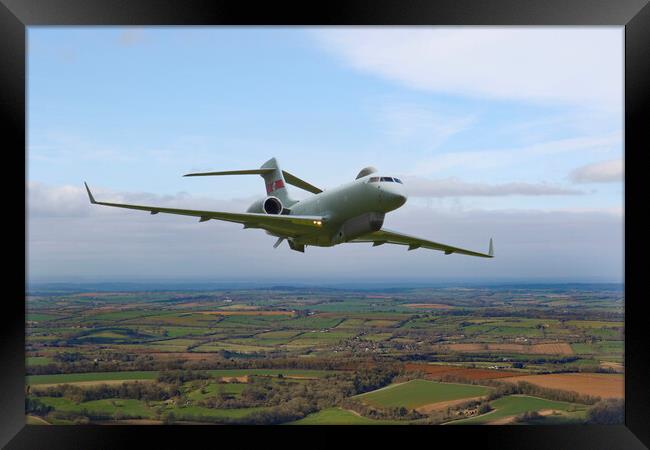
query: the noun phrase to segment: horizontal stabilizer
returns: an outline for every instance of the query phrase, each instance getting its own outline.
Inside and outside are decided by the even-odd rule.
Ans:
[[[273,172],[276,169],[269,168],[265,169],[258,169],[242,170],[228,171],[214,172],[192,173],[183,175],[184,177],[205,176],[210,176],[233,175],[242,175],[259,174],[261,175]]]
[[[260,169],[239,170],[231,171],[208,172],[196,173],[191,173],[183,175],[185,177],[210,176],[239,175],[265,175],[278,169],[274,168],[262,168]],[[286,171],[282,170],[282,173],[286,182],[303,190],[317,194],[323,191],[321,189],[309,183]]]

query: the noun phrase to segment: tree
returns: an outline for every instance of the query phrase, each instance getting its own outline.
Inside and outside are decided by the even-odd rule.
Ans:
[[[38,415],[45,415],[52,410],[52,407],[45,404],[37,398],[28,397],[25,398],[25,408],[26,412],[31,413]]]
[[[598,424],[620,424],[624,423],[624,400],[620,399],[606,399],[598,402],[587,410],[586,418],[589,423]]]
[[[223,384],[219,386],[217,394],[218,397],[221,401],[225,401],[229,399],[230,397],[226,392]]]
[[[490,404],[486,402],[484,403],[483,403],[479,406],[478,411],[479,414],[484,414],[492,410],[492,408]]]
[[[514,420],[515,423],[525,423],[543,419],[544,416],[540,415],[537,411],[527,411],[523,413],[516,416]]]
[[[176,418],[173,412],[171,411],[163,415],[163,424],[168,425],[175,423],[176,419]]]

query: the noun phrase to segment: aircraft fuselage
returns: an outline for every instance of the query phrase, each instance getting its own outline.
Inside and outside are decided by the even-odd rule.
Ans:
[[[294,243],[298,245],[331,246],[346,242],[357,237],[370,232],[379,230],[383,224],[384,214],[400,207],[406,202],[407,198],[403,184],[392,177],[380,176],[376,174],[371,174],[297,202],[288,207],[291,215],[312,215],[323,216],[322,230],[314,234],[295,239]]]

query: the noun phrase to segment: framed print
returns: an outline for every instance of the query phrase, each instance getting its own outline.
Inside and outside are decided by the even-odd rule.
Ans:
[[[363,439],[438,440],[443,434],[464,446],[483,445],[498,448],[643,448],[648,445],[647,354],[639,264],[630,262],[641,252],[629,225],[638,223],[639,158],[648,141],[642,116],[648,108],[650,6],[644,1],[507,2],[330,2],[309,8],[217,2],[2,1],[2,112],[7,129],[7,236],[24,233],[23,266],[8,258],[9,285],[25,292],[8,293],[3,333],[2,444],[10,448],[56,447],[113,448],[143,437],[152,447],[228,438],[305,444],[357,434]],[[9,215],[23,208],[24,226]],[[24,196],[13,193],[24,182]]]

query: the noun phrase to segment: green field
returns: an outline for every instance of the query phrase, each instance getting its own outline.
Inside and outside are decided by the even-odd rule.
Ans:
[[[49,364],[53,362],[52,358],[44,356],[34,356],[32,357],[27,357],[26,360],[26,364],[29,366],[36,366],[45,365]]]
[[[525,396],[513,395],[498,399],[490,403],[495,410],[482,415],[452,422],[452,424],[483,424],[507,417],[514,416],[529,411],[537,411],[549,409],[565,411],[576,410],[570,415],[575,416],[583,415],[587,407],[583,405],[548,400],[535,397]]]
[[[149,343],[147,345],[160,351],[182,352],[187,350],[188,346],[195,344],[197,341],[195,340],[179,338],[171,339],[157,341]]]
[[[34,313],[29,312],[27,315],[26,320],[29,321],[39,322],[43,322],[59,317],[57,316],[52,314]]]
[[[401,407],[414,408],[433,403],[459,399],[477,397],[485,395],[489,392],[489,388],[482,386],[447,383],[441,383],[423,380],[413,380],[405,383],[391,385],[385,388],[355,396],[358,399],[371,405],[382,407]]]
[[[389,339],[392,335],[391,333],[375,333],[371,334],[366,334],[361,337],[365,340],[377,341],[381,341]]]
[[[196,383],[187,383],[183,386],[188,399],[194,401],[203,400],[209,397],[217,396],[221,392],[235,396],[239,395],[247,385],[243,383],[217,383],[213,382],[204,387],[196,386]]]
[[[334,371],[299,369],[218,369],[216,370],[209,370],[206,372],[215,377],[235,377],[249,375],[270,376],[275,377],[281,374],[284,376],[290,376],[310,378],[320,378],[330,374],[337,373]]]
[[[624,341],[598,341],[591,343],[572,343],[571,346],[573,350],[576,354],[583,354],[604,356],[605,355],[623,355],[624,347]]]
[[[42,384],[72,383],[76,382],[97,381],[126,380],[147,380],[154,379],[158,376],[158,371],[126,371],[122,372],[97,372],[69,374],[37,375],[27,376],[27,384],[35,385]]]
[[[173,413],[176,419],[188,421],[201,421],[206,418],[215,420],[222,419],[240,419],[245,417],[256,411],[262,411],[269,408],[260,407],[246,408],[220,409],[216,409],[197,406],[187,406],[189,407],[184,407],[173,409]]]
[[[38,375],[27,376],[27,384],[33,385],[46,384],[56,384],[95,381],[143,380],[154,380],[158,375],[158,371],[126,371],[122,372],[99,372],[68,374]],[[250,375],[270,376],[277,377],[280,373],[284,376],[290,376],[310,378],[319,378],[335,372],[322,370],[284,369],[217,369],[204,371],[214,377],[236,377]]]
[[[339,341],[353,337],[356,333],[343,331],[333,331],[327,332],[318,331],[314,332],[307,332],[302,334],[295,339],[291,340],[290,344],[326,345],[330,345]]]
[[[216,352],[224,350],[233,352],[246,354],[251,353],[262,353],[270,350],[270,348],[265,346],[241,344],[233,342],[215,341],[206,344],[200,345],[194,348],[194,351],[199,352]]]
[[[156,315],[156,312],[137,310],[126,310],[122,311],[118,311],[105,313],[95,314],[87,318],[87,320],[107,321],[114,322],[148,316]]]
[[[117,412],[121,412],[125,418],[142,418],[151,419],[156,417],[156,406],[162,406],[161,402],[152,402],[152,406],[147,406],[144,401],[129,399],[104,399],[77,403],[65,398],[49,397],[41,397],[40,399],[43,403],[53,407],[58,411],[81,414],[86,413],[98,416],[112,415]],[[203,418],[216,419],[236,419],[245,417],[256,411],[263,410],[267,408],[259,408],[216,409],[197,406],[189,406],[171,409],[165,405],[164,410],[173,411],[176,420],[199,421]]]
[[[209,328],[193,327],[179,327],[165,326],[167,327],[155,328],[146,331],[150,333],[155,333],[160,330],[160,333],[167,337],[173,338],[191,335],[201,335],[211,333],[213,330]]]
[[[399,424],[436,423],[443,419],[442,402],[460,403],[485,396],[494,388],[472,384],[471,380],[495,374],[453,370],[419,375],[405,370],[405,364],[416,362],[456,366],[487,371],[514,370],[523,374],[624,371],[624,290],[621,284],[590,284],[399,287],[368,286],[361,288],[304,286],[234,287],[201,287],[189,282],[173,288],[146,283],[130,291],[131,284],[83,285],[29,285],[26,293],[28,314],[25,332],[27,398],[34,400],[46,395],[56,411],[44,417],[52,424],[99,422],[114,423],[126,418],[144,417],[155,422],[181,421],[199,423],[285,423],[316,410],[296,424]],[[585,405],[554,409],[558,402],[512,396],[492,402],[498,411],[471,419],[477,423],[510,418],[527,409],[553,409],[564,412],[533,420],[539,424],[585,422]],[[488,350],[487,344],[532,344],[553,343],[570,345],[573,351],[560,355],[547,355],[509,351]],[[347,409],[349,400],[377,413],[362,417]],[[115,391],[97,385],[139,381],[143,384]],[[46,414],[36,400],[25,403],[27,415]],[[449,421],[469,413],[451,404]],[[76,384],[76,389],[45,389],[45,385]],[[455,344],[472,344],[485,351],[464,351]],[[110,398],[94,402],[74,403],[76,399]],[[161,371],[170,371],[170,378],[157,379]],[[440,409],[424,407],[437,403]]]
[[[83,413],[84,410],[93,415],[111,415],[119,411],[126,417],[131,418],[153,418],[155,415],[155,410],[151,407],[146,406],[143,401],[131,399],[103,399],[77,403],[71,400],[60,397],[40,397],[39,399],[45,404],[53,407],[58,411],[77,413]]]
[[[391,425],[408,423],[404,421],[375,420],[360,416],[350,411],[339,408],[329,408],[310,414],[304,418],[294,422],[291,422],[290,425]]]
[[[256,335],[256,338],[267,340],[282,339],[280,340],[290,339],[301,333],[296,331],[272,331],[268,332],[261,333]]]
[[[50,425],[48,422],[41,418],[36,416],[28,415],[26,417],[26,425]]]

